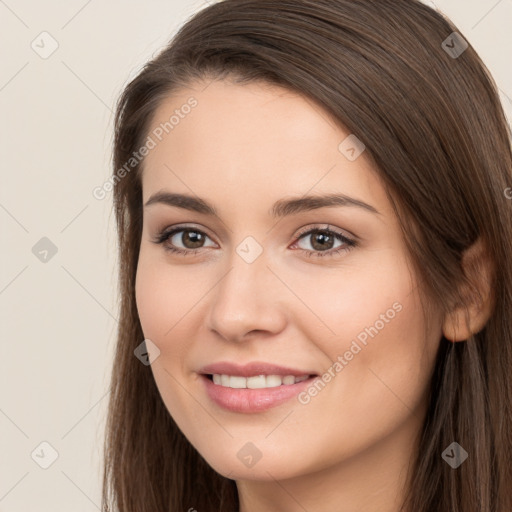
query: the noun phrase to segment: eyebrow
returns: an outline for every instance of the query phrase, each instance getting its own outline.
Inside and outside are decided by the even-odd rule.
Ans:
[[[360,208],[380,216],[380,212],[374,207],[360,200],[341,194],[324,194],[320,195],[313,195],[296,198],[277,200],[269,211],[269,215],[274,218],[280,218],[306,211],[327,207],[334,207],[347,206]],[[218,217],[218,213],[214,206],[203,199],[189,195],[183,194],[161,191],[152,195],[145,204],[144,208],[154,204],[162,204],[181,208],[203,214]]]

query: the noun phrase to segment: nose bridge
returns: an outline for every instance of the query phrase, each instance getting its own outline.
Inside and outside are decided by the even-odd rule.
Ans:
[[[255,256],[254,247],[249,240],[247,243],[243,242],[237,247],[230,260],[230,269],[219,282],[215,288],[208,316],[208,327],[218,332],[222,337],[232,340],[240,340],[248,333],[255,330],[262,331],[277,332],[284,327],[285,316],[280,304],[281,293],[279,289],[279,283],[267,266],[267,258],[263,252]]]

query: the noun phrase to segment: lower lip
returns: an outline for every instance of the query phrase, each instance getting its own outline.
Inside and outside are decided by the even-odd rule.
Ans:
[[[234,412],[243,413],[251,413],[260,412],[277,406],[291,399],[309,386],[316,377],[311,377],[303,381],[290,385],[283,385],[270,388],[254,389],[250,389],[246,388],[238,389],[231,388],[215,384],[205,375],[200,375],[201,379],[204,383],[207,393],[211,400],[221,407]]]

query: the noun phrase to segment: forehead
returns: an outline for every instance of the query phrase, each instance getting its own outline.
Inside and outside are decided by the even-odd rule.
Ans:
[[[256,197],[274,199],[287,195],[303,195],[309,192],[349,192],[368,196],[381,186],[376,182],[377,176],[364,151],[356,160],[350,161],[342,151],[347,137],[354,136],[316,103],[301,95],[283,88],[263,83],[236,84],[226,81],[217,81],[207,84],[193,84],[188,88],[177,91],[162,102],[154,114],[148,134],[155,144],[144,160],[142,177],[144,201],[157,190],[174,188],[181,192],[209,196],[213,194],[221,195],[220,200],[232,201],[239,197]]]

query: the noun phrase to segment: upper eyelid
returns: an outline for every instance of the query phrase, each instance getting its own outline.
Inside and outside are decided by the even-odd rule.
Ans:
[[[328,231],[343,237],[356,241],[358,237],[350,232],[344,229],[335,227],[330,224],[324,224],[322,225],[312,225],[314,226],[308,225],[307,227],[301,228],[299,230],[295,236],[297,239],[313,231]]]

